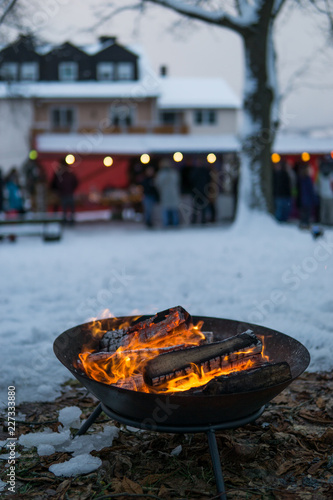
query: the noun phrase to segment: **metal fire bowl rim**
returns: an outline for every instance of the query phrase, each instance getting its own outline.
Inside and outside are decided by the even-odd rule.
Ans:
[[[154,316],[154,314],[150,315],[132,316],[122,316],[114,318],[102,318],[75,326],[65,331],[56,338],[53,345],[53,349],[56,356],[65,367],[82,383],[81,378],[85,379],[117,391],[124,394],[141,394],[148,398],[156,398],[156,396],[162,396],[174,398],[185,398],[190,396],[181,392],[169,393],[165,392],[157,393],[147,393],[139,391],[134,391],[113,385],[98,381],[89,377],[86,373],[75,368],[69,360],[65,361],[63,354],[63,350],[61,347],[62,340],[67,337],[76,336],[72,334],[78,330],[83,331],[92,331],[92,326],[98,322],[102,325],[112,321],[117,322],[132,321],[134,324]],[[303,358],[300,369],[293,373],[292,366],[290,366],[292,373],[292,378],[287,384],[288,385],[302,374],[310,364],[310,354],[305,346],[293,337],[273,329],[255,324],[232,319],[204,316],[190,315],[195,322],[204,321],[215,321],[229,323],[236,325],[242,325],[241,331],[248,329],[253,329],[255,334],[260,335],[277,335],[287,341],[289,340],[293,345],[298,345],[302,353]],[[210,399],[214,399],[218,395],[210,395],[204,394],[205,400]],[[189,395],[192,397],[202,398],[203,394],[198,391],[198,393]],[[281,391],[286,385],[286,383],[270,386],[270,388],[277,388],[281,385]],[[246,394],[255,394],[259,391],[256,389],[250,391],[246,391]],[[233,393],[227,395],[229,396],[245,394],[245,392],[240,393]],[[221,393],[220,397],[227,396]],[[108,327],[105,331],[110,331]]]

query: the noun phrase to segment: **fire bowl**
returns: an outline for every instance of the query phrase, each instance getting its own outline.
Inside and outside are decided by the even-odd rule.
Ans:
[[[100,340],[93,338],[93,322],[80,325],[67,330],[57,337],[54,343],[54,351],[56,356],[65,367],[104,405],[116,413],[125,417],[139,421],[153,429],[154,425],[173,426],[193,426],[212,425],[240,419],[253,414],[270,401],[306,370],[310,362],[310,355],[307,349],[297,340],[283,333],[258,325],[220,318],[192,316],[195,323],[203,321],[202,331],[213,331],[215,341],[222,340],[250,329],[265,342],[265,354],[269,355],[271,363],[286,361],[290,367],[292,380],[263,389],[232,394],[208,395],[199,393],[186,395],[181,393],[169,394],[155,394],[139,392],[121,388],[93,380],[73,365],[83,347],[87,344],[98,349]],[[129,317],[111,318],[99,320],[101,329],[107,331],[116,329],[127,320],[131,325],[151,316],[143,316],[139,317]]]

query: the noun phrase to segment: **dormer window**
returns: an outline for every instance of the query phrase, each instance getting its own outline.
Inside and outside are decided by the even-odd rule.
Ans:
[[[64,81],[73,81],[77,80],[78,76],[78,64],[75,62],[62,62],[60,63],[59,64],[59,80]]]
[[[134,80],[134,67],[133,63],[129,62],[119,62],[117,68],[117,74],[118,80]]]
[[[9,81],[17,80],[18,78],[18,63],[12,62],[6,62],[8,63],[3,63],[1,67],[1,76],[2,80]]]
[[[114,63],[110,62],[101,62],[97,64],[97,79],[103,81],[107,81],[114,80],[115,74],[115,70]]]
[[[37,81],[39,77],[39,66],[37,62],[26,62],[21,64],[21,80],[26,81]]]

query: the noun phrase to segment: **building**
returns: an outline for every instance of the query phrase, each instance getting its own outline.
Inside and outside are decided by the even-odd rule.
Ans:
[[[59,46],[38,45],[31,36],[21,36],[16,42],[0,49],[0,137],[1,165],[5,171],[15,165],[19,167],[30,157],[39,161],[50,180],[60,157],[69,156],[80,180],[78,192],[80,203],[86,207],[104,199],[107,193],[128,188],[133,179],[133,170],[138,169],[142,161],[157,161],[161,156],[179,154],[175,157],[179,165],[197,160],[207,162],[207,154],[220,170],[225,158],[229,159],[239,148],[237,134],[240,105],[239,99],[222,79],[206,78],[171,78],[164,67],[161,75],[155,74],[140,47],[122,47],[114,37],[101,37],[96,44],[79,47],[67,42]]]

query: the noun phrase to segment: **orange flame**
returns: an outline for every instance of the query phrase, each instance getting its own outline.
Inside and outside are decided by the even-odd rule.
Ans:
[[[252,349],[236,352],[245,356],[236,361],[232,361],[229,366],[205,372],[202,366],[192,364],[189,373],[175,377],[169,380],[155,388],[146,386],[143,379],[143,370],[146,362],[164,352],[186,347],[197,346],[207,339],[201,330],[203,321],[189,329],[185,327],[175,332],[172,331],[166,335],[161,336],[157,335],[145,341],[139,338],[140,330],[126,339],[125,345],[120,346],[114,353],[95,352],[89,345],[83,346],[82,351],[79,355],[79,362],[76,367],[83,369],[88,376],[97,381],[140,392],[159,392],[168,393],[181,392],[205,385],[214,378],[223,375],[227,375],[236,371],[248,369],[256,365],[255,359],[248,359],[246,355],[251,355]],[[106,332],[103,330],[101,321],[95,320],[92,327],[94,339],[101,339]],[[122,323],[117,329],[127,328],[130,323]],[[261,363],[269,359],[267,355],[259,357]],[[263,344],[265,339],[261,338]]]

